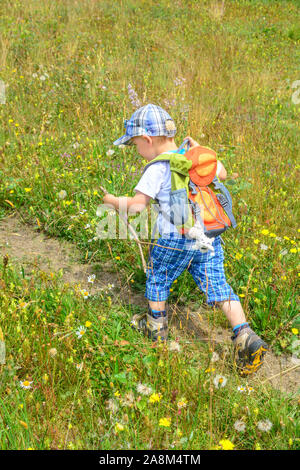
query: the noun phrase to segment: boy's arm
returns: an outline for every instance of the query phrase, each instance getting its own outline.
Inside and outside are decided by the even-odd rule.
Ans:
[[[111,194],[106,194],[103,199],[104,204],[113,205],[115,209],[127,211],[131,214],[135,213],[140,212],[145,209],[150,202],[151,201],[151,197],[144,194],[142,192],[136,191],[136,195],[133,197],[116,197]]]
[[[222,163],[218,160],[217,161],[217,171],[216,173],[217,177],[221,180],[225,180],[227,177],[227,172],[225,168]]]

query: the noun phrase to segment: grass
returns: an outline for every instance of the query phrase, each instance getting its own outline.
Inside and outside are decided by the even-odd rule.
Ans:
[[[176,2],[129,1],[125,2],[81,1],[10,2],[3,0],[0,21],[0,78],[6,85],[6,103],[0,106],[0,217],[16,212],[38,230],[72,241],[81,250],[83,262],[91,260],[101,263],[111,259],[122,275],[132,275],[138,290],[145,288],[139,252],[132,240],[95,240],[98,218],[95,211],[102,200],[99,184],[115,195],[132,195],[144,163],[131,149],[113,148],[112,142],[124,132],[123,121],[136,109],[127,88],[131,84],[141,105],[152,101],[167,109],[178,125],[178,146],[187,134],[215,150],[230,175],[226,183],[233,197],[237,229],[226,232],[225,266],[228,281],[242,300],[247,316],[258,333],[279,353],[292,351],[299,320],[297,301],[299,233],[296,203],[299,147],[298,126],[300,107],[293,102],[293,83],[299,79],[299,32],[294,20],[300,12],[298,2],[272,2],[259,0]],[[240,381],[224,351],[213,375],[206,373],[212,352],[204,345],[194,342],[185,344],[179,355],[163,348],[154,349],[130,330],[128,306],[112,305],[108,297],[82,299],[82,292],[61,285],[55,274],[50,280],[45,273],[35,272],[20,276],[19,267],[3,268],[1,302],[1,325],[9,351],[7,365],[2,367],[1,448],[142,448],[149,443],[151,448],[214,448],[224,439],[232,441],[237,449],[296,447],[296,402],[265,386],[248,395],[236,391]],[[173,287],[170,300],[186,305],[191,301],[204,305],[206,299],[198,295],[185,272]],[[137,383],[146,383],[163,396],[160,401],[149,406],[147,397],[136,392]],[[216,372],[227,377],[226,387],[215,389],[213,382]],[[259,432],[257,422],[267,419],[274,423],[270,432]],[[79,340],[76,335],[76,329],[88,320],[92,325]],[[245,422],[247,431],[239,433],[234,430],[234,423],[241,419]],[[21,389],[19,383],[28,376],[33,389]],[[122,404],[126,393],[135,395],[132,406]],[[178,411],[177,403],[182,396],[188,399],[187,406]],[[159,426],[159,419],[171,417],[170,427]],[[106,409],[112,399],[119,405],[115,413]],[[227,327],[221,315],[216,315],[216,323]],[[48,356],[50,348],[57,348],[55,357]]]
[[[48,273],[35,269],[25,272],[23,266],[9,263],[2,267],[1,323],[4,327],[7,352],[6,366],[1,366],[2,387],[1,402],[1,449],[144,449],[151,448],[196,449],[221,448],[220,441],[227,440],[238,449],[297,449],[297,403],[295,395],[286,396],[273,389],[266,383],[253,387],[236,373],[229,350],[219,347],[213,350],[209,344],[193,341],[185,333],[179,340],[155,348],[130,328],[128,311],[121,304],[112,306],[109,291],[85,298],[80,288],[61,283],[61,274]],[[269,422],[273,423],[270,430],[261,432],[258,428]]]

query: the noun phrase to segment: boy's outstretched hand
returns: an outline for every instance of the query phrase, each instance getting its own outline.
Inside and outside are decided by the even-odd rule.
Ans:
[[[189,142],[190,146],[190,150],[194,148],[195,147],[200,146],[201,145],[192,138],[193,137],[187,136],[183,139],[186,140],[186,138]]]

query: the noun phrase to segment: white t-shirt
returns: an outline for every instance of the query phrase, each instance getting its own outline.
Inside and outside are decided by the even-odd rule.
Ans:
[[[141,178],[134,190],[158,200],[160,209],[170,217],[170,203],[171,181],[171,171],[169,162],[158,161],[147,168]],[[159,213],[157,219],[157,226],[160,236],[167,238],[172,233],[174,237],[179,234],[175,226],[168,221],[166,217],[161,213]],[[218,176],[222,166],[218,160],[217,175]]]

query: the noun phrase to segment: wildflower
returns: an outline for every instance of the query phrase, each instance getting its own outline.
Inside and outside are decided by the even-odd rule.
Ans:
[[[290,253],[297,253],[297,248],[292,248],[288,251],[290,251]]]
[[[178,401],[177,405],[178,409],[181,409],[186,407],[187,405],[187,401],[185,397],[183,397]]]
[[[80,371],[81,372],[83,368],[83,362],[82,362],[78,364],[76,364],[76,369]]]
[[[27,380],[23,380],[25,381],[20,381],[20,386],[24,389],[30,389],[32,388],[31,385],[33,383],[31,380],[31,382]]]
[[[122,424],[117,422],[115,425],[115,431],[116,433],[124,431],[125,428],[124,427]]]
[[[107,402],[107,404],[106,409],[110,411],[110,412],[114,414],[118,409],[119,408],[117,403],[113,399],[109,399]]]
[[[111,149],[107,151],[106,154],[108,156],[112,156],[115,152],[115,151]]]
[[[240,393],[241,391],[241,393],[246,391],[245,387],[241,386],[238,386],[237,389]]]
[[[32,191],[32,188],[24,188],[25,192],[28,192]]]
[[[150,396],[149,401],[151,403],[161,402],[160,401],[162,397],[161,394],[154,393]]]
[[[174,352],[179,352],[181,348],[180,347],[179,343],[175,341],[171,341],[169,345],[169,351]]]
[[[82,296],[83,294],[84,299],[88,298],[90,294],[86,291],[85,290],[81,290]]]
[[[259,239],[255,239],[254,242],[256,244],[257,244],[261,241]]]
[[[258,429],[263,432],[268,432],[272,427],[273,425],[268,419],[264,421],[259,421],[257,425]]]
[[[220,358],[217,352],[214,351],[212,355],[211,360],[212,363],[217,362]]]
[[[224,439],[224,440],[219,441],[219,443],[221,446],[223,450],[233,450],[234,446],[235,447],[233,443],[229,440],[228,439]]]
[[[65,190],[61,190],[58,194],[59,199],[63,199],[62,200],[66,198],[67,196],[67,192]]]
[[[90,321],[86,321],[85,325],[87,328],[91,327],[92,323]]]
[[[90,228],[90,224],[86,224],[84,228],[85,230],[89,228]]]
[[[175,86],[179,86],[183,85],[186,80],[184,77],[176,77],[173,82],[174,82]]]
[[[150,395],[152,391],[151,387],[148,387],[148,386],[141,383],[140,382],[137,386],[137,392],[141,394],[146,396]]]
[[[134,403],[135,399],[134,395],[132,391],[131,391],[127,393],[126,393],[123,400],[122,399],[122,403],[125,407],[126,406],[132,407],[133,403]]]
[[[215,368],[209,368],[205,370],[205,373],[214,372],[215,370]]]
[[[299,332],[297,328],[292,328],[292,330],[291,330],[294,335],[297,335]]]
[[[164,427],[170,427],[171,423],[171,419],[169,418],[161,418],[159,421],[159,426]]]
[[[246,427],[245,423],[241,420],[237,420],[234,424],[234,427],[236,431],[240,432],[244,432],[246,428]]]
[[[263,229],[261,232],[261,234],[266,235],[268,235],[269,234],[269,230],[267,229]]]
[[[216,388],[221,388],[225,386],[227,382],[227,378],[221,375],[216,375],[213,382]]]
[[[86,328],[81,326],[76,330],[76,334],[78,338],[80,338],[85,334],[86,330]]]
[[[94,273],[92,276],[91,274],[88,278],[87,282],[90,283],[94,283],[95,279],[96,279],[96,275]]]
[[[132,104],[135,108],[139,108],[141,105],[141,103],[139,99],[137,94],[133,88],[131,84],[129,84],[127,88],[128,90],[129,98]]]
[[[40,78],[41,81],[45,81],[46,80],[46,76],[45,75],[41,75]]]
[[[269,249],[270,248],[266,245],[261,243],[260,245],[260,249],[262,250],[266,250],[265,251]]]
[[[120,256],[116,256],[115,258],[116,260],[120,260]]]

